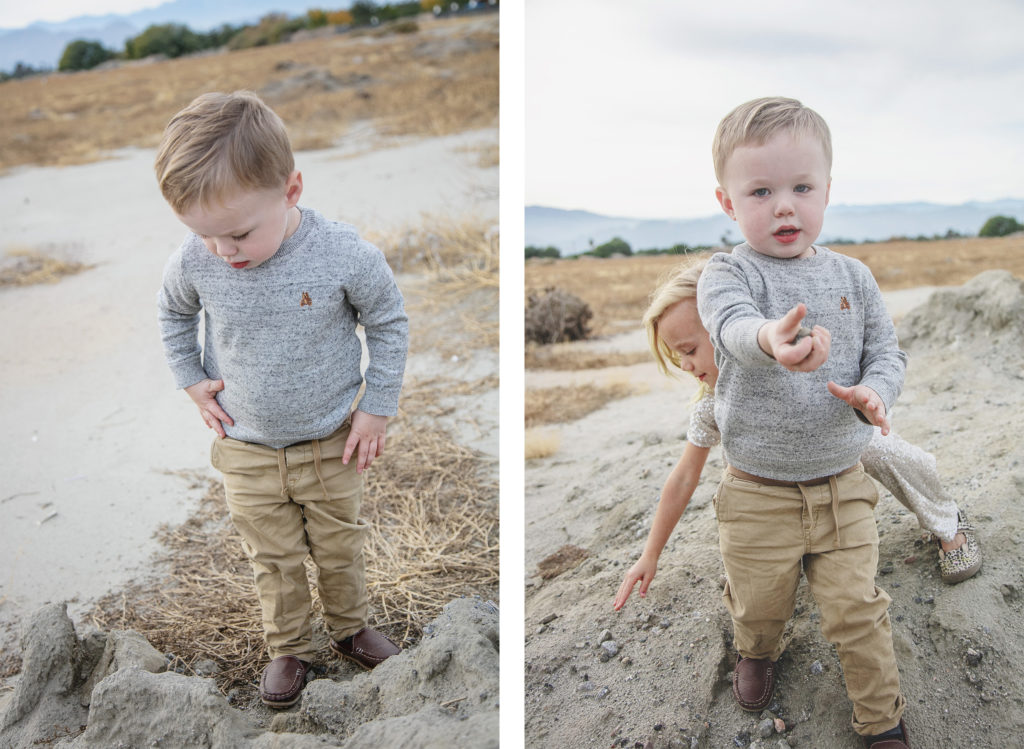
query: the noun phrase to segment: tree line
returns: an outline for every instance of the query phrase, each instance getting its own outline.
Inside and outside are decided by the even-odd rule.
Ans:
[[[357,0],[346,10],[327,11],[320,9],[310,9],[304,15],[293,17],[283,14],[267,14],[256,25],[238,25],[224,24],[207,32],[197,32],[182,24],[172,23],[151,25],[138,35],[127,39],[122,51],[106,48],[100,41],[76,38],[65,46],[57,68],[60,72],[87,70],[113,59],[136,60],[155,55],[173,58],[222,47],[235,50],[284,42],[295,31],[332,26],[341,28],[371,26],[428,12],[438,15],[481,5],[480,0],[415,0],[404,2],[379,4],[370,0]],[[36,68],[19,62],[11,73],[0,72],[0,81],[52,72],[46,68]],[[484,0],[483,5],[496,4],[496,0]]]
[[[684,254],[712,249],[710,245],[691,246],[681,243],[665,248],[656,248],[644,249],[634,252],[630,244],[620,237],[615,237],[607,242],[595,247],[591,241],[591,250],[568,257],[588,256],[606,258],[616,255],[622,256],[641,255],[661,255]],[[999,237],[1023,231],[1024,227],[1015,217],[998,215],[989,218],[978,232],[978,237]],[[525,258],[562,258],[560,249],[554,246],[540,247],[530,245],[525,247]],[[930,241],[963,237],[960,233],[950,229],[943,235],[934,235],[930,237],[922,235],[912,239],[918,241]],[[828,244],[858,244],[851,240],[836,240]],[[902,240],[910,239],[906,237],[894,238]]]

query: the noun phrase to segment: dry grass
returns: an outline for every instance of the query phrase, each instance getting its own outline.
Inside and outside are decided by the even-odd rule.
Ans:
[[[426,215],[419,226],[387,233],[369,235],[370,239],[382,249],[396,273],[416,273],[425,279],[428,293],[422,294],[409,304],[413,340],[421,351],[425,344],[447,354],[456,354],[467,346],[475,348],[497,348],[499,343],[498,298],[500,261],[498,232],[493,223],[479,217],[457,218]],[[463,332],[457,339],[443,332],[454,326]]]
[[[599,409],[611,401],[628,397],[636,393],[635,387],[626,382],[615,382],[605,385],[560,386],[549,388],[528,388],[525,393],[525,424],[527,428],[550,424],[558,424],[577,420]]]
[[[905,241],[833,247],[836,251],[862,260],[873,272],[883,291],[926,285],[960,285],[986,269],[1005,269],[1020,277],[1024,277],[1024,236],[996,238],[975,238],[940,240],[925,242]],[[525,293],[554,286],[562,288],[586,301],[594,311],[593,326],[596,334],[605,334],[613,330],[615,321],[634,321],[639,325],[651,293],[665,273],[687,259],[679,256],[635,256],[626,258],[561,260],[527,263],[525,269]]]
[[[75,275],[96,266],[59,258],[34,248],[15,248],[6,250],[6,256],[0,260],[0,287],[11,286],[24,286],[45,283],[56,283],[66,276]]]
[[[365,548],[372,625],[407,645],[419,639],[421,628],[455,597],[477,594],[495,599],[498,581],[498,534],[497,487],[492,468],[477,453],[457,444],[429,423],[419,428],[399,419],[389,438],[388,451],[369,471],[362,515],[372,527]],[[198,661],[213,660],[218,666],[217,683],[224,693],[236,687],[251,692],[265,661],[259,609],[253,586],[251,569],[241,550],[240,539],[226,515],[222,486],[211,483],[196,514],[180,527],[161,531],[163,580],[157,586],[141,585],[99,601],[92,620],[100,629],[129,628],[140,632],[160,651],[174,654],[178,670],[192,674]],[[422,387],[410,396],[436,400],[436,392]],[[325,637],[318,618],[316,637]],[[314,588],[314,607],[319,606]]]
[[[558,451],[561,441],[560,432],[554,429],[535,428],[526,430],[524,437],[524,454],[525,460],[531,460],[549,457]]]
[[[287,123],[295,150],[330,147],[354,128],[369,122],[380,135],[436,136],[498,125],[498,16],[433,20],[421,15],[420,32],[405,34],[363,35],[333,35],[291,43],[149,63],[138,63],[114,69],[34,77],[2,83],[3,105],[0,109],[0,170],[20,165],[70,165],[98,160],[121,147],[155,147],[170,116],[204,91],[250,89],[261,93]]]
[[[549,346],[527,346],[525,353],[525,369],[530,370],[552,370],[561,371],[591,369],[600,369],[618,366],[630,366],[651,361],[651,355],[646,352],[599,352],[589,351],[575,343],[553,344]]]

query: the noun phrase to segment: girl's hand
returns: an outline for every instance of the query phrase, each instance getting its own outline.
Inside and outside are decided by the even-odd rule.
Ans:
[[[855,385],[851,387],[844,387],[830,381],[826,384],[829,392],[847,403],[854,408],[860,411],[872,425],[880,427],[882,436],[889,435],[890,425],[886,412],[886,408],[880,396],[872,388],[861,385]]]
[[[212,429],[223,439],[226,435],[223,424],[234,426],[233,420],[221,407],[216,398],[216,393],[224,389],[224,380],[216,380],[206,379],[184,389],[185,391],[196,404],[199,409],[202,419],[207,426]]]
[[[647,590],[656,573],[657,565],[656,560],[651,560],[642,555],[639,560],[630,568],[619,588],[613,603],[613,607],[617,612],[624,606],[637,582],[641,582],[639,593],[641,597],[646,597]]]

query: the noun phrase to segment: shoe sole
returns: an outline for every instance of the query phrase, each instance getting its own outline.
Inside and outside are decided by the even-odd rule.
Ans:
[[[301,692],[288,702],[269,700],[261,696],[261,701],[265,706],[277,709],[281,709],[293,706],[298,702],[301,696]]]
[[[980,562],[975,566],[949,576],[941,576],[944,583],[949,584],[956,584],[972,577],[979,572],[982,566],[982,562]]]

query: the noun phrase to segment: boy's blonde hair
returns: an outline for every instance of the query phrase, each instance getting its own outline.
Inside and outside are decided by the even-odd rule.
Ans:
[[[706,257],[677,265],[651,294],[651,300],[643,318],[643,325],[647,334],[649,347],[661,372],[670,376],[674,374],[669,366],[681,369],[678,353],[672,350],[659,335],[658,324],[662,316],[668,308],[683,300],[697,297],[697,286],[701,273],[707,262]]]
[[[738,106],[722,119],[715,133],[712,149],[715,174],[720,186],[724,183],[726,161],[738,147],[749,145],[763,145],[777,133],[786,131],[816,137],[821,143],[825,153],[827,173],[831,175],[832,149],[830,132],[827,124],[821,116],[795,99],[779,97],[767,97],[753,100]]]
[[[294,159],[285,127],[281,119],[252,91],[238,91],[229,94],[209,93],[199,96],[172,118],[165,129],[155,163],[155,169],[161,192],[176,213],[181,214],[196,205],[206,206],[238,189],[256,190],[283,187],[294,168]]]

